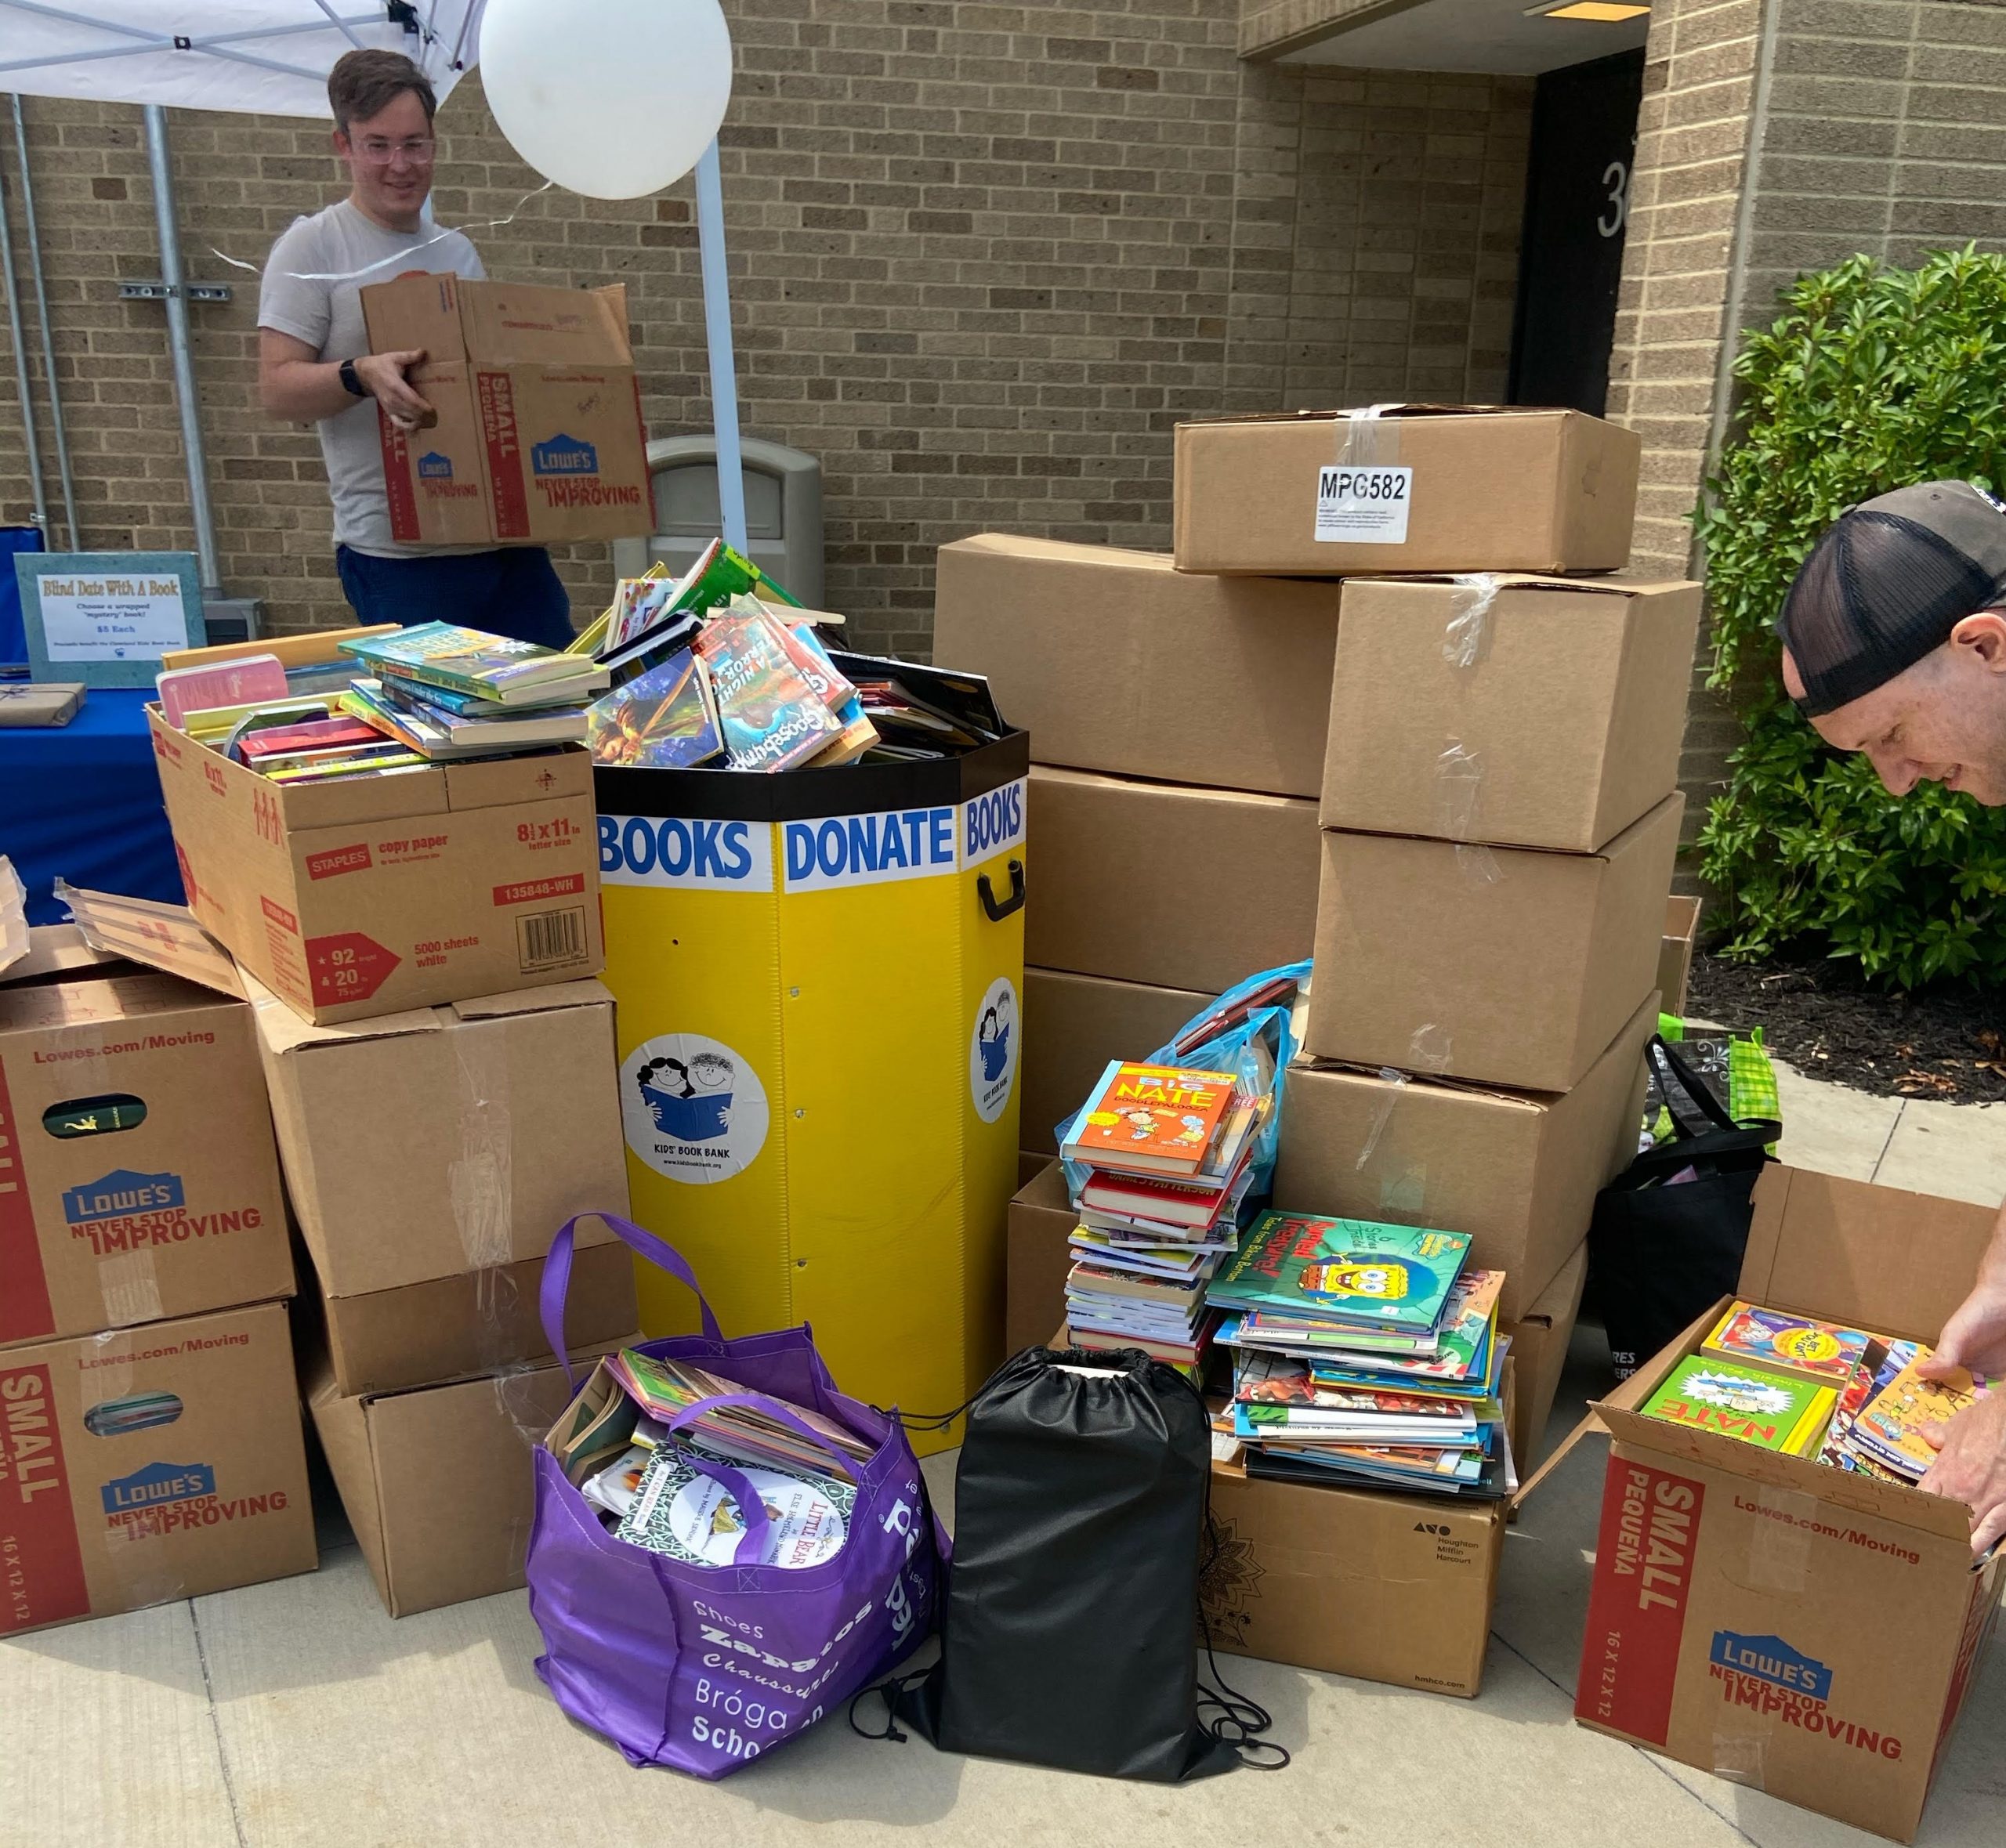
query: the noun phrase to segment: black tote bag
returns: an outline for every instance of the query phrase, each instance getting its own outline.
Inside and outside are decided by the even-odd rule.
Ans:
[[[953,1561],[942,1622],[942,1655],[919,1686],[898,1694],[896,1712],[941,1749],[1103,1775],[1168,1783],[1231,1769],[1267,1719],[1237,1716],[1211,1732],[1199,1720],[1197,1588],[1206,1529],[1211,1452],[1209,1423],[1199,1394],[1176,1370],[1133,1349],[1112,1352],[1027,1348],[990,1378],[972,1406],[958,1468]]]
[[[1598,1194],[1589,1232],[1589,1297],[1604,1319],[1617,1374],[1625,1378],[1721,1297],[1736,1292],[1751,1220],[1753,1188],[1782,1125],[1766,1118],[1736,1123],[1702,1080],[1661,1036],[1653,1035],[1645,1054],[1657,1071],[1675,1134],[1665,1142],[1639,1154],[1624,1172]]]

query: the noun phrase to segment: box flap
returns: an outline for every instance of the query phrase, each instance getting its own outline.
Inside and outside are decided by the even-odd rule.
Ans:
[[[75,924],[24,927],[26,951],[10,963],[0,962],[0,987],[103,975],[130,970],[132,965],[126,957],[94,949]]]
[[[1462,1080],[1447,1075],[1389,1072],[1389,1069],[1301,1054],[1291,1062],[1294,1069],[1376,1083],[1391,1083],[1424,1090],[1449,1091],[1509,1111],[1541,1114],[1549,1112],[1566,1093],[1513,1090],[1479,1081]]]
[[[454,273],[411,273],[362,288],[359,295],[371,353],[422,350],[430,361],[448,361],[464,358],[467,352],[461,305],[462,280]]]
[[[1323,422],[1357,418],[1369,410],[1381,418],[1401,418],[1424,417],[1501,416],[1555,418],[1581,414],[1562,409],[1507,405],[1461,404],[1403,401],[1341,409],[1265,411],[1183,420],[1194,425]]]
[[[54,884],[55,895],[68,906],[87,943],[101,953],[146,964],[235,999],[247,998],[241,977],[232,958],[183,906],[71,888],[59,878]]]
[[[589,290],[482,281],[462,283],[458,292],[467,356],[477,364],[627,366],[632,364],[624,284]]]
[[[465,761],[442,765],[447,794],[446,805],[454,811],[534,802],[593,794],[592,758],[582,747],[568,746],[555,750],[520,756]]]
[[[1500,591],[1520,589],[1631,598],[1696,588],[1692,580],[1609,573],[1591,577],[1564,577],[1548,573],[1507,571],[1476,573],[1433,572],[1408,573],[1360,573],[1345,580],[1348,584],[1465,584],[1475,576],[1494,584]]]
[[[27,957],[31,946],[26,917],[26,889],[10,859],[0,854],[0,971],[5,971]]]
[[[305,1018],[240,966],[236,971],[245,996],[253,1006],[260,1042],[270,1054],[282,1057],[313,1047],[444,1031],[450,1022],[444,1007],[412,1009],[343,1024],[317,1024]]]
[[[613,1004],[614,998],[610,991],[596,978],[584,978],[577,981],[463,1000],[447,1004],[444,1010],[465,1021],[502,1018],[585,1006]],[[379,1022],[364,1022],[364,1025],[376,1025]]]
[[[1990,1242],[1997,1213],[1973,1204],[1772,1164],[1765,1168],[1754,1193],[1754,1212],[1740,1278],[1740,1294],[1751,1301],[1893,1336],[1933,1343],[1964,1297]]]
[[[302,1383],[308,1408],[346,1516],[382,1597],[389,1600],[389,1579],[383,1541],[380,1494],[371,1457],[365,1404],[359,1399],[344,1398],[337,1391],[330,1362],[324,1354],[317,1354],[306,1362]]]

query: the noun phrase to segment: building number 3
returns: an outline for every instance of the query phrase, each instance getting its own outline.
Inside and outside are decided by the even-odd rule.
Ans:
[[[1596,228],[1601,237],[1610,239],[1623,233],[1628,217],[1628,192],[1631,175],[1629,165],[1623,161],[1613,161],[1605,169],[1601,179],[1609,189],[1607,194],[1608,209],[1597,216]]]

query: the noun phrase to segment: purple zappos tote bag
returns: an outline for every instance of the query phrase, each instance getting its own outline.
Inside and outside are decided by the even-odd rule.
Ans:
[[[526,1565],[531,1611],[547,1647],[535,1667],[566,1713],[612,1740],[633,1764],[658,1764],[714,1780],[785,1743],[903,1658],[932,1629],[947,1539],[929,1510],[916,1458],[897,1420],[838,1391],[805,1326],[726,1340],[686,1260],[668,1244],[624,1219],[599,1214],[628,1246],[690,1287],[702,1309],[703,1333],[645,1342],[639,1352],[693,1361],[746,1390],[693,1406],[674,1423],[681,1426],[709,1406],[755,1405],[820,1447],[822,1440],[773,1399],[814,1409],[874,1444],[869,1461],[853,1466],[858,1489],[843,1545],[833,1557],[807,1568],[692,1565],[614,1537],[544,1448],[534,1452],[535,1511]],[[575,1385],[563,1338],[563,1311],[572,1261],[574,1219],[552,1240],[540,1298],[545,1331]],[[756,1557],[769,1523],[764,1503],[737,1468],[692,1458],[733,1497],[745,1523],[737,1552]]]

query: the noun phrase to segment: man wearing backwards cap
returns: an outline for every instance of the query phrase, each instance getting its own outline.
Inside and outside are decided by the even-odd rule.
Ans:
[[[1850,508],[1816,542],[1787,593],[1778,623],[1785,689],[1828,745],[1867,754],[1890,794],[1903,797],[1925,780],[1967,793],[1986,806],[2006,806],[2006,508],[1964,482],[1940,481],[1896,490]],[[2006,1537],[2006,1210],[2003,1210],[1972,1293],[1946,1324],[1925,1374],[1963,1366],[1994,1383],[1990,1392],[1930,1436],[1941,1452],[1921,1486],[1972,1506],[1975,1553]]]

